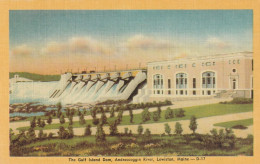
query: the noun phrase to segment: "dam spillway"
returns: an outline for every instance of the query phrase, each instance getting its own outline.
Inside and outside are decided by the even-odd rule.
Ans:
[[[137,92],[137,90],[142,88],[146,83],[147,74],[146,76],[146,70],[139,70],[134,70],[120,71],[110,72],[90,73],[86,73],[82,74],[78,73],[77,74],[67,73],[61,75],[61,78],[57,85],[53,90],[49,96],[49,100],[52,102],[60,102],[64,104],[85,103],[100,102],[108,100],[127,100],[132,99]]]

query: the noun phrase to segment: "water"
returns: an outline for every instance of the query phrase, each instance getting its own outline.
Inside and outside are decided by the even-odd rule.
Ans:
[[[18,116],[25,117],[40,116],[42,116],[46,113],[45,112],[41,112],[27,113],[22,113],[17,112],[13,113],[10,113],[9,115],[10,117],[14,117]]]

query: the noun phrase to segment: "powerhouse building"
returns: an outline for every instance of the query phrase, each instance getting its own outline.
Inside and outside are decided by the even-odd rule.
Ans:
[[[253,61],[252,52],[239,52],[241,53],[224,54],[209,56],[186,58],[178,59],[170,61],[161,61],[148,63],[147,70],[147,86],[143,92],[145,94],[136,97],[134,101],[138,102],[138,99],[142,99],[141,101],[161,100],[175,98],[205,97],[208,96],[221,96],[229,94],[233,97],[238,97],[253,98]]]

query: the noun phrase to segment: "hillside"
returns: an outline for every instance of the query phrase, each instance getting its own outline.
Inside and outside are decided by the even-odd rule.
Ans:
[[[9,79],[13,78],[15,74],[17,74],[21,77],[22,77],[33,80],[34,81],[41,81],[45,82],[50,81],[56,81],[60,80],[60,75],[44,75],[36,74],[25,72],[10,72],[9,75]]]

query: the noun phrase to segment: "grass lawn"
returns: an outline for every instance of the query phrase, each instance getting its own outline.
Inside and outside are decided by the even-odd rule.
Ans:
[[[246,119],[234,121],[224,122],[214,124],[214,126],[218,126],[228,128],[230,128],[234,126],[239,125],[248,126],[253,125],[253,118],[249,118],[251,119]]]
[[[161,112],[161,116],[160,120],[156,121],[156,122],[152,120],[152,113],[151,116],[151,120],[144,123],[142,122],[142,118],[141,114],[135,114],[134,116],[133,123],[130,123],[130,116],[124,116],[120,125],[129,125],[140,124],[140,123],[144,124],[161,122],[165,122],[182,120],[186,120],[190,119],[191,116],[194,115],[198,118],[208,117],[213,116],[229,114],[235,113],[248,112],[253,111],[253,104],[211,104],[207,105],[204,105],[191,107],[183,108],[185,111],[185,116],[180,118],[165,119],[164,117],[165,113],[165,110]],[[76,128],[80,127],[84,127],[88,124],[94,125],[92,124],[92,120],[86,120],[86,124],[84,125],[79,124],[79,122],[73,122],[73,127]],[[62,125],[60,124],[52,124],[48,125],[48,124],[43,128],[46,129],[57,129]],[[20,130],[24,129],[25,130],[29,128],[30,127],[21,127],[17,129]],[[61,126],[68,127],[68,122],[65,123]],[[36,130],[41,128],[38,127],[34,128],[36,129]],[[108,118],[108,121],[112,119]],[[124,111],[127,112],[129,111]]]

